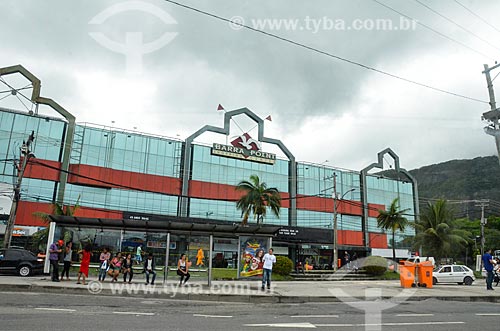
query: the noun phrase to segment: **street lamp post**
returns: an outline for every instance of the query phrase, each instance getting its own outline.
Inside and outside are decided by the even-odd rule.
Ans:
[[[334,271],[338,271],[338,234],[337,213],[338,201],[342,201],[345,196],[349,193],[355,190],[355,188],[352,188],[344,193],[339,200],[337,197],[336,182],[336,178],[337,176],[335,172],[333,175],[334,184],[333,182],[333,191],[334,207],[334,211],[333,234],[333,264]]]

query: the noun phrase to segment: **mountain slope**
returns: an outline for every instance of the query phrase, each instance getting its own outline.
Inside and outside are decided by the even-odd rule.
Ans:
[[[472,200],[487,199],[492,200],[486,215],[500,211],[500,167],[498,157],[494,156],[488,157],[479,157],[469,160],[454,160],[427,166],[418,169],[410,170],[410,172],[417,180],[421,205],[426,203],[429,199],[444,198],[448,200]],[[466,214],[470,210],[475,210],[474,217],[478,217],[477,212],[478,207],[474,208],[474,202],[469,204],[457,205],[457,213],[461,210]],[[499,202],[498,206],[494,205]]]

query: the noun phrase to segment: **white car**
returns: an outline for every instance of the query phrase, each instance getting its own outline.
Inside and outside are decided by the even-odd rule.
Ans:
[[[474,274],[472,270],[466,266],[462,265],[443,265],[433,272],[433,284],[442,283],[457,283],[460,285],[464,284],[467,285],[471,285],[475,280]]]

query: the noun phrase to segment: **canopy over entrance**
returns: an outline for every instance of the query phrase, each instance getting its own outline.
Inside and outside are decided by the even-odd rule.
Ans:
[[[152,216],[130,216],[130,218],[118,220],[117,219],[95,218],[85,218],[72,216],[50,215],[49,218],[59,226],[83,228],[89,228],[110,229],[136,231],[153,232],[190,233],[202,235],[203,234],[222,236],[257,235],[264,236],[274,236],[281,227],[272,225],[258,225],[254,224],[243,226],[239,223],[231,223],[223,221],[219,221],[203,219],[180,217]]]

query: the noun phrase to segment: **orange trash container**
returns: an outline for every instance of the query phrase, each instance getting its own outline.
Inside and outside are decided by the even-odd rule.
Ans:
[[[415,269],[416,267],[414,263],[409,262],[405,262],[399,266],[400,274],[400,282],[402,287],[404,288],[408,288],[415,287]],[[431,277],[431,282],[432,280],[432,275]]]
[[[430,288],[434,287],[433,286],[433,266],[431,261],[425,261],[418,264],[417,268],[418,282],[418,286]]]

